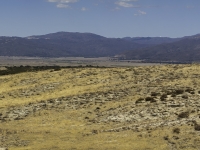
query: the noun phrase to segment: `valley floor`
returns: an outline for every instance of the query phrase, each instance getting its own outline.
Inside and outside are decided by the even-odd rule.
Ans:
[[[0,76],[0,148],[7,148],[10,150],[30,150],[35,149],[42,150],[73,149],[82,150],[95,149],[103,150],[107,149],[142,150],[150,149],[161,150],[174,150],[179,149],[190,150],[199,150],[200,144],[200,65],[193,64],[189,65],[176,65],[144,66],[108,68],[82,68],[68,68],[57,70],[52,69],[43,71],[27,72],[11,75]]]

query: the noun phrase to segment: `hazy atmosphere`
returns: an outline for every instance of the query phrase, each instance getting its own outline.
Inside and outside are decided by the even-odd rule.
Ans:
[[[136,36],[144,37],[148,36],[153,37],[157,36],[168,37],[180,37],[199,33],[200,22],[198,16],[200,13],[200,0],[183,0],[179,1],[169,0],[106,0],[0,0],[0,36],[17,36],[24,37],[32,35],[39,35],[61,31],[74,32],[88,32],[98,34],[107,37],[138,37]]]

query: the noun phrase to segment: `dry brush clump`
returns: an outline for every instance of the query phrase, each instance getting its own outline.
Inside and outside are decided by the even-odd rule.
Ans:
[[[174,94],[179,95],[184,93],[184,90],[180,89],[178,89],[174,91]]]
[[[145,101],[149,102],[148,101],[152,103],[157,101],[155,99],[154,97],[147,97],[146,96]]]
[[[194,128],[196,131],[200,131],[200,124],[198,124],[196,120],[191,121],[194,123]]]
[[[156,92],[151,92],[151,96],[154,97],[158,96],[159,95],[161,94]]]
[[[144,100],[144,98],[141,98],[137,99],[135,103],[138,104],[138,103],[142,103]]]
[[[190,93],[191,94],[195,94],[195,90],[189,87],[184,91]]]
[[[186,112],[180,112],[182,113],[178,114],[178,118],[188,118],[190,113],[189,111],[184,111]]]
[[[179,134],[180,132],[180,128],[174,128],[173,131],[173,133]]]
[[[184,99],[188,99],[188,95],[182,95],[183,100]]]
[[[167,94],[162,94],[160,98],[161,101],[165,101],[167,97]]]

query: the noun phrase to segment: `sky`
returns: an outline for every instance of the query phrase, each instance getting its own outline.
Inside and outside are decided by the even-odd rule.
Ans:
[[[200,19],[197,17],[200,16],[200,0],[0,0],[0,36],[15,36],[24,37],[34,35],[40,35],[62,31],[69,32],[94,33],[106,37],[120,38],[125,37],[170,37],[174,38],[198,34],[200,33]]]

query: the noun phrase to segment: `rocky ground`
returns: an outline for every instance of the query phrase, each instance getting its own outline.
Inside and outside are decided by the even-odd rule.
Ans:
[[[112,149],[150,149],[199,149],[200,133],[200,83],[199,76],[200,65],[171,65],[140,67],[124,68],[72,68],[55,71],[50,70],[31,73],[23,73],[15,75],[9,75],[0,77],[0,100],[1,104],[0,109],[0,147],[11,149],[80,149],[81,145],[83,149]],[[59,141],[57,147],[47,146],[57,132],[65,138],[72,139],[71,144],[76,143],[78,147]],[[49,134],[48,138],[42,142],[47,144],[37,148],[37,145],[40,139],[30,140],[39,135]],[[88,141],[82,144],[77,141],[85,138],[92,142],[102,142],[105,146],[86,145]],[[40,123],[35,123],[41,118],[42,123],[46,128],[41,127]],[[31,124],[42,128],[35,129]],[[61,125],[53,126],[59,122],[59,120]],[[96,136],[95,141],[92,136]],[[130,145],[129,141],[134,141]],[[67,119],[66,120],[66,116],[71,116]],[[61,123],[64,120],[68,122]],[[72,126],[75,131],[72,132]],[[68,136],[64,133],[69,133]],[[114,137],[109,139],[107,137]]]

